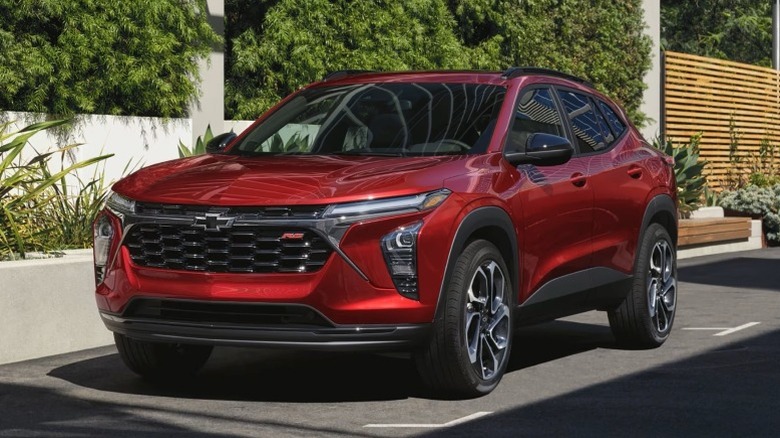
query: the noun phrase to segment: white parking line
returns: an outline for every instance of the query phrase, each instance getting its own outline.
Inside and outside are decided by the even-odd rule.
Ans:
[[[747,328],[755,326],[761,323],[759,322],[750,322],[734,328],[728,329],[724,331],[715,334],[714,336],[725,336]]]
[[[458,425],[490,414],[493,412],[479,412],[442,424],[415,424],[411,423],[391,424],[369,424],[362,426],[368,428],[443,428]]]
[[[760,322],[750,322],[740,326],[731,328],[719,327],[697,327],[683,328],[683,330],[692,330],[715,331],[720,331],[712,336],[726,336],[745,329],[755,326],[760,324]]]

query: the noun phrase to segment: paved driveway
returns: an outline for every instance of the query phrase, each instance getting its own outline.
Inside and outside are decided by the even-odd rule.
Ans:
[[[112,347],[0,366],[0,436],[303,436],[548,436],[703,436],[780,436],[780,248],[681,261],[679,308],[672,338],[660,349],[644,351],[617,350],[603,313],[593,312],[518,331],[508,373],[495,393],[475,400],[435,400],[421,390],[410,361],[403,357],[355,354],[337,355],[230,349],[219,349],[196,381],[186,387],[151,387],[125,369]]]

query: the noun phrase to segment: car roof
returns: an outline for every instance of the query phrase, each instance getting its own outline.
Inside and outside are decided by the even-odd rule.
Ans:
[[[331,84],[354,83],[389,82],[442,82],[471,83],[505,85],[519,78],[532,76],[557,78],[577,83],[591,89],[595,88],[592,84],[585,80],[570,74],[554,70],[536,67],[512,67],[503,71],[465,70],[443,70],[382,72],[365,70],[343,70],[330,73],[323,78],[318,84],[326,83]]]

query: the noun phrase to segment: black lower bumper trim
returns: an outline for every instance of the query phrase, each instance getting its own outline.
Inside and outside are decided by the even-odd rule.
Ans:
[[[143,318],[129,318],[101,311],[101,317],[108,330],[142,341],[227,346],[275,348],[324,351],[384,351],[410,349],[420,344],[430,335],[431,324],[343,326],[335,327],[297,328],[281,328],[262,326],[187,323],[176,321],[155,320]]]

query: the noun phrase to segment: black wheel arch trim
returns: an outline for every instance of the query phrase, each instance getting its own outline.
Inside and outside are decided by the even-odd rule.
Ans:
[[[667,230],[672,238],[675,250],[677,246],[677,209],[675,203],[669,195],[665,194],[660,194],[653,197],[648,203],[643,218],[642,224],[637,239],[637,256],[638,254],[638,249],[645,232],[649,226],[653,217],[658,213],[663,212],[669,213],[673,219],[674,223],[674,230]]]
[[[447,280],[452,274],[457,258],[465,248],[470,238],[480,229],[496,227],[500,229],[507,235],[511,252],[511,259],[505,261],[510,272],[513,294],[517,294],[519,275],[519,258],[517,236],[513,221],[505,210],[496,206],[485,206],[476,208],[467,214],[460,223],[451,244],[440,287],[434,319],[441,317],[441,311]]]

